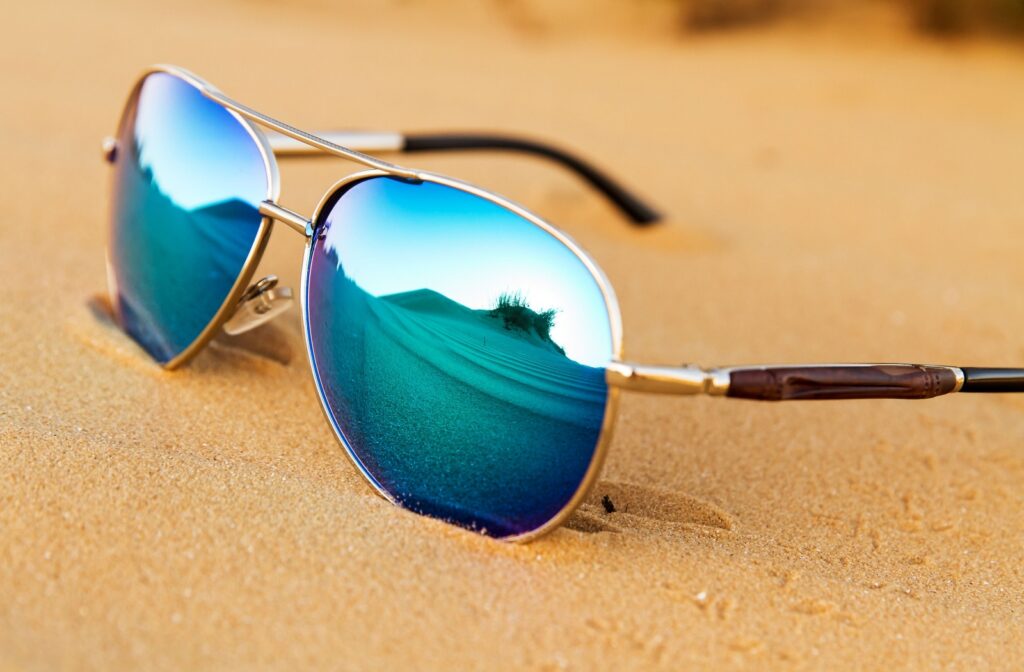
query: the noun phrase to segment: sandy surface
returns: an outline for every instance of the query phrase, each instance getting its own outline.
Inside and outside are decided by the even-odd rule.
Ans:
[[[1024,490],[1024,397],[963,395],[924,402],[883,401],[776,405],[627,395],[599,495],[610,494],[620,511],[606,516],[599,507],[536,544],[510,547],[395,509],[370,493],[343,456],[321,414],[302,350],[297,313],[242,344],[213,346],[184,371],[163,373],[102,317],[105,173],[98,151],[137,72],[153,61],[188,66],[249,104],[303,126],[514,129],[581,148],[634,183],[671,215],[656,231],[634,232],[570,176],[536,161],[506,157],[417,157],[414,163],[498,189],[565,227],[599,260],[619,290],[629,357],[650,362],[893,361],[986,365],[1024,365],[1024,52],[990,44],[932,45],[886,32],[870,40],[848,31],[827,38],[796,27],[704,38],[684,37],[612,14],[601,20],[472,6],[441,11],[403,3],[338,11],[310,0],[286,12],[268,3],[206,5],[191,0],[179,9],[91,3],[21,3],[5,9],[0,130],[3,221],[0,235],[0,669],[257,667],[614,669],[702,667],[809,669],[900,667],[1021,668],[1024,664]],[[285,204],[305,212],[350,165],[327,161],[283,166]],[[263,266],[295,284],[302,241],[281,228]],[[577,30],[552,30],[547,20],[581,20]]]

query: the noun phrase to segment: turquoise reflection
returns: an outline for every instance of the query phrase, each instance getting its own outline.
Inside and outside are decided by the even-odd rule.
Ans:
[[[594,456],[608,399],[603,367],[613,356],[609,317],[601,291],[583,263],[554,237],[508,210],[460,190],[432,183],[413,184],[392,178],[370,178],[349,188],[318,225],[307,277],[308,334],[318,383],[334,424],[365,472],[396,500],[412,510],[501,537],[534,531],[560,512],[578,489]]]
[[[166,73],[155,73],[144,79],[136,104],[123,123],[116,160],[111,235],[108,258],[115,308],[122,327],[159,362],[166,363],[185,350],[209,324],[229,294],[256,239],[261,219],[257,206],[269,193],[264,161],[255,140],[230,113],[183,80]]]

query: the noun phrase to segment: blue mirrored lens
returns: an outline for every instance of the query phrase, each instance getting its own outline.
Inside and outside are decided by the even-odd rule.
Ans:
[[[115,310],[122,327],[160,363],[169,362],[191,345],[215,316],[230,293],[257,238],[261,222],[258,204],[269,195],[267,170],[257,142],[237,119],[186,81],[164,72],[147,76],[123,122],[116,153],[111,232],[108,261]]]
[[[613,355],[609,313],[597,282],[573,251],[532,222],[488,200],[449,186],[378,177],[356,182],[322,212],[310,254],[307,281],[308,337],[320,393],[335,427],[362,470],[391,498],[410,509],[500,538],[537,530],[563,510],[583,483],[597,447],[608,398],[604,368]]]

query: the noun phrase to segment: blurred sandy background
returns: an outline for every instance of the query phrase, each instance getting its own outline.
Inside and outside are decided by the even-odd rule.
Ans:
[[[297,312],[245,343],[216,344],[180,373],[163,373],[102,316],[106,167],[99,160],[99,139],[112,131],[134,75],[151,62],[171,62],[193,70],[249,105],[304,127],[509,130],[558,141],[606,165],[670,214],[662,226],[638,233],[569,175],[533,159],[484,155],[411,157],[408,163],[463,177],[517,199],[567,230],[601,262],[620,294],[629,358],[652,362],[897,361],[1024,366],[1024,58],[1011,3],[872,5],[814,7],[806,3],[538,2],[250,2],[116,3],[8,2],[1,55],[0,248],[0,669],[629,669],[1021,668],[1024,664],[1024,397],[963,395],[923,402],[877,401],[772,405],[720,400],[626,396],[610,459],[594,497],[612,496],[617,513],[589,504],[571,525],[530,546],[506,546],[397,510],[373,495],[346,462],[319,410],[301,344]],[[328,160],[283,166],[283,203],[304,213],[352,165]],[[279,229],[262,268],[297,286],[302,240]]]

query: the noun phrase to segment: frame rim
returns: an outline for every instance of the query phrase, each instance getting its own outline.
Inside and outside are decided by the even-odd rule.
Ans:
[[[321,410],[345,454],[356,470],[379,496],[395,506],[414,514],[439,521],[453,527],[501,542],[524,543],[545,535],[560,527],[587,497],[601,474],[614,433],[618,412],[620,389],[613,385],[607,385],[607,397],[599,435],[588,467],[574,493],[558,512],[542,525],[524,533],[501,537],[493,537],[439,518],[416,512],[396,501],[363,466],[331,416],[315,364],[310,337],[308,314],[308,273],[315,237],[308,236],[304,250],[300,287],[300,308],[307,358]],[[609,364],[621,360],[623,349],[621,313],[612,285],[596,262],[567,234],[519,204],[486,189],[449,177],[425,171],[417,171],[417,180],[446,186],[482,198],[519,216],[554,238],[570,250],[583,264],[599,288],[607,312],[612,348]],[[371,169],[356,172],[338,180],[321,197],[309,220],[314,230],[319,222],[325,206],[339,190],[360,181],[380,177],[403,179],[383,170]]]
[[[188,346],[161,366],[166,371],[174,370],[189,362],[216,336],[217,332],[231,316],[254,274],[264,253],[273,229],[273,218],[263,215],[252,244],[234,283],[213,317]],[[171,65],[158,64],[146,68],[137,78],[123,107],[117,127],[117,138],[121,135],[130,112],[137,104],[138,96],[146,79],[152,74],[167,74],[184,82],[209,99],[207,92],[220,92],[214,86],[183,68]],[[276,202],[280,195],[280,175],[276,160],[265,133],[248,120],[232,110],[221,105],[242,127],[254,141],[262,158],[267,181],[266,199]],[[112,279],[110,263],[110,248],[112,236],[112,206],[114,193],[113,176],[108,185],[109,203],[105,252],[108,282],[107,292],[112,304],[115,321],[120,325],[120,318],[116,309],[116,284]]]

